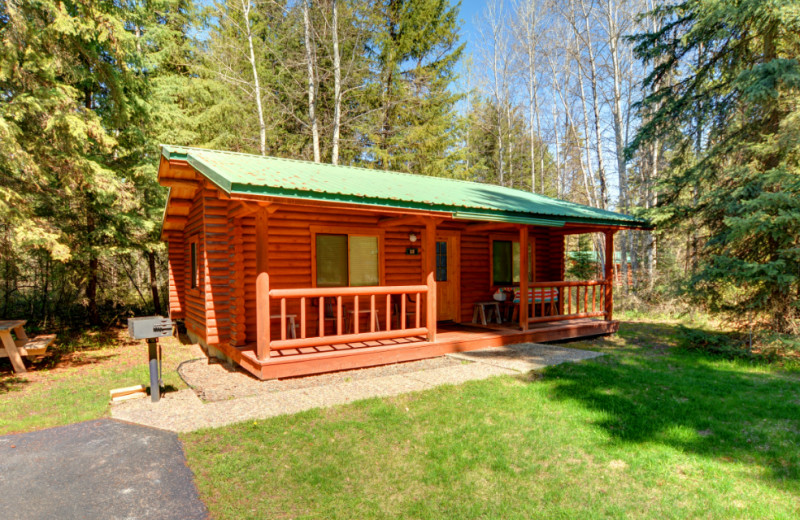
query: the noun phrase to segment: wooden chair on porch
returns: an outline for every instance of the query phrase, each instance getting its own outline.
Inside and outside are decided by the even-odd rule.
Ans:
[[[553,288],[529,288],[528,304],[532,306],[534,316],[538,309],[541,309],[544,302],[544,315],[551,313],[553,305],[557,305],[559,298],[558,290]],[[521,291],[520,287],[515,287],[514,290],[512,321],[517,321],[519,314]]]

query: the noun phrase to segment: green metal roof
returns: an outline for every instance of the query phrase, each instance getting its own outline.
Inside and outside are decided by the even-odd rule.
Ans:
[[[648,227],[647,222],[630,216],[500,186],[436,177],[347,166],[342,166],[223,151],[162,145],[162,154],[167,159],[185,160],[227,194],[259,195],[399,208],[451,212],[454,218],[529,223],[541,225],[562,226],[567,222],[636,227]]]

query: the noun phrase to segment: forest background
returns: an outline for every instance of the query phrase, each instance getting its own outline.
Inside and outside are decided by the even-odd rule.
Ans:
[[[0,0],[0,317],[23,317],[43,327],[106,326],[122,316],[145,312],[166,313],[166,254],[159,237],[166,192],[155,182],[161,142],[393,170],[497,184],[648,218],[656,231],[620,232],[618,242],[623,300],[642,306],[699,309],[778,331],[796,332],[800,299],[800,55],[800,7],[796,0],[487,0],[462,21],[462,5],[444,0],[69,0]],[[589,259],[603,260],[600,239],[589,235],[570,241],[568,263],[572,276],[593,275]]]

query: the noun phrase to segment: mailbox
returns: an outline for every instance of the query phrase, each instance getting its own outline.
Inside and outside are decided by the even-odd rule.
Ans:
[[[130,336],[134,339],[150,339],[154,338],[167,337],[172,335],[173,326],[173,322],[167,318],[156,316],[128,318],[128,329]]]

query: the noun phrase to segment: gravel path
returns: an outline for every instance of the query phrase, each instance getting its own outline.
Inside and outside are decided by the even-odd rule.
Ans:
[[[286,414],[291,414],[314,408],[327,407],[375,397],[385,397],[428,389],[445,384],[456,384],[502,375],[512,375],[567,361],[578,361],[603,355],[597,352],[528,343],[480,350],[420,361],[285,380],[259,381],[243,371],[203,359],[186,362],[179,367],[179,372],[192,389],[166,394],[157,404],[144,399],[123,402],[112,407],[112,417],[123,420],[168,430],[181,432]]]

